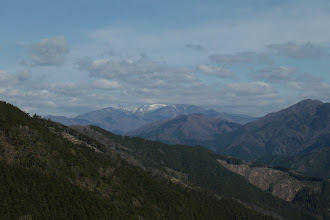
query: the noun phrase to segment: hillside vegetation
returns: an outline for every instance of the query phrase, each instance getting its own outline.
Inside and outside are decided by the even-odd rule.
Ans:
[[[301,192],[294,203],[284,201],[252,185],[241,176],[228,170],[219,163],[219,159],[239,164],[239,160],[222,157],[204,148],[179,145],[168,145],[139,138],[132,138],[115,135],[98,127],[92,126],[70,128],[36,116],[31,117],[17,108],[4,102],[0,102],[0,171],[1,196],[0,207],[1,219],[161,219],[262,219],[282,217],[290,219],[299,219],[328,218],[329,214],[324,207],[329,207],[329,203],[314,211],[306,208],[314,197],[306,190]],[[329,193],[329,187],[324,183],[322,193]]]
[[[71,129],[41,118],[37,116],[31,117],[17,108],[4,102],[0,102],[0,219],[7,219],[231,219],[235,218],[258,219],[263,219],[267,217],[243,206],[232,198],[219,198],[206,193],[202,190],[196,190],[173,183],[159,175],[130,164],[115,153],[97,141],[82,135],[76,138],[78,142],[63,137],[63,132],[73,136],[75,132]]]
[[[106,146],[113,149],[127,159],[133,164],[137,164],[145,169],[151,169],[164,172],[177,182],[188,187],[197,188],[202,188],[208,192],[221,197],[234,198],[251,207],[257,207],[267,213],[275,214],[275,216],[283,216],[294,219],[312,218],[300,208],[300,206],[279,199],[251,184],[242,177],[228,170],[218,162],[219,159],[226,160],[232,163],[239,163],[240,160],[223,157],[204,148],[179,145],[168,145],[157,142],[145,140],[141,138],[132,138],[116,135],[109,132],[98,127],[92,126],[83,127],[81,126],[74,126],[74,128],[82,133],[100,141]],[[316,215],[327,215],[324,206],[321,212]]]

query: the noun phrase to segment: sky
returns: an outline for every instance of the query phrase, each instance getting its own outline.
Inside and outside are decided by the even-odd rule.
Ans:
[[[138,107],[145,104],[161,103],[166,104],[191,104],[224,112],[260,116],[282,109],[305,99],[316,99],[325,102],[330,102],[330,0],[234,0],[228,1],[216,0],[119,0],[59,0],[55,1],[45,0],[0,0],[0,99],[13,104],[30,114],[47,115],[62,115],[71,117],[91,111],[111,106]]]

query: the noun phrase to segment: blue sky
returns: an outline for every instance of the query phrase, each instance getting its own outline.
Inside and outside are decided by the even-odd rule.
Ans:
[[[231,113],[240,113],[258,116],[287,107],[303,99],[309,98],[329,102],[330,86],[330,48],[330,1],[310,1],[254,0],[210,1],[135,0],[107,1],[50,1],[44,0],[14,1],[0,0],[0,99],[14,104],[26,111],[44,116],[48,114],[71,116],[106,107],[119,105],[127,107],[153,103],[176,104],[192,104]]]

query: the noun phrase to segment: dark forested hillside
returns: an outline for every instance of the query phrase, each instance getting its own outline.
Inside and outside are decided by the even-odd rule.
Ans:
[[[231,163],[240,163],[243,161],[236,159],[223,157],[201,147],[192,147],[181,145],[168,145],[157,142],[145,140],[140,138],[132,138],[115,135],[100,128],[92,126],[88,127],[75,126],[75,129],[93,138],[101,141],[104,145],[114,149],[133,164],[138,164],[146,169],[149,168],[166,171],[165,173],[169,179],[188,187],[193,187],[202,188],[208,192],[223,197],[228,197],[237,199],[250,207],[258,207],[262,209],[267,213],[276,213],[281,216],[285,216],[291,219],[300,218],[306,218],[304,211],[300,210],[299,206],[274,197],[269,193],[263,191],[252,185],[242,177],[229,171],[220,164],[217,160],[225,160]],[[327,206],[321,206],[319,214],[327,216]]]
[[[160,173],[155,173],[140,166],[134,166],[114,151],[97,141],[83,135],[78,135],[73,129],[42,119],[37,116],[31,117],[17,108],[4,102],[0,102],[0,219],[231,219],[235,218],[258,219],[268,218],[242,205],[229,197],[220,198],[195,188],[185,187],[166,178]]]
[[[138,138],[132,138],[115,135],[100,128],[92,126],[70,128],[36,116],[31,117],[17,108],[4,102],[0,102],[0,186],[0,207],[1,219],[113,219],[265,219],[275,217],[284,217],[290,219],[310,219],[329,216],[325,205],[313,206],[308,201],[312,198],[309,193],[301,192],[295,203],[286,202],[252,185],[242,177],[224,168],[217,160],[221,159],[240,164],[240,160],[225,158],[201,147],[193,147],[181,145],[167,145]],[[328,185],[324,184],[323,192],[329,192]],[[317,209],[308,208],[304,207],[317,207]],[[326,202],[323,198],[322,204]]]

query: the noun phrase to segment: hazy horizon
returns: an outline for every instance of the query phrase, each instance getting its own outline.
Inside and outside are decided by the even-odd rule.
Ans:
[[[32,114],[47,115],[62,115],[70,117],[111,106],[137,107],[146,104],[190,104],[223,112],[259,116],[285,108],[305,99],[315,99],[329,103],[330,85],[329,63],[330,37],[330,2],[325,0],[261,1],[250,0],[218,1],[160,1],[149,0],[133,1],[58,1],[54,2],[33,0],[27,1],[3,0],[0,4],[0,24],[2,28],[0,40],[0,99],[11,103]]]

